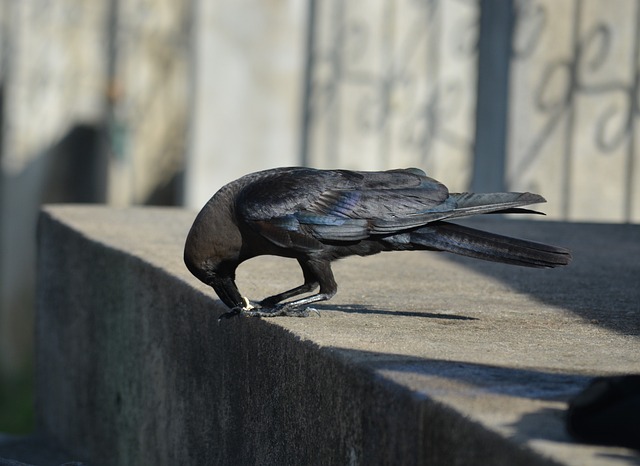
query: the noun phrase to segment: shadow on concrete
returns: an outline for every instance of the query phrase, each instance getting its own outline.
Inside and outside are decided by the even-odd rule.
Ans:
[[[519,292],[527,293],[546,305],[562,307],[592,323],[626,335],[640,336],[640,260],[640,225],[551,222],[545,222],[544,229],[536,228],[537,222],[533,221],[480,218],[463,223],[470,226],[498,233],[566,247],[572,251],[574,261],[563,269],[545,270],[508,266],[446,254],[447,259],[463,265],[477,272],[496,278]]]
[[[84,124],[78,124],[69,130],[45,155],[34,162],[34,168],[42,172],[42,193],[39,200],[45,203],[63,203],[67,202],[82,203],[101,203],[106,201],[108,164],[107,155],[105,151],[101,149],[101,129],[98,125]],[[37,185],[32,178],[31,187],[37,189]],[[29,176],[29,171],[25,169],[25,174]]]
[[[593,377],[579,374],[556,372],[473,363],[462,361],[444,360],[399,356],[394,354],[335,348],[337,352],[344,354],[347,358],[362,361],[373,370],[384,370],[452,381],[469,391],[478,394],[488,394],[503,395],[530,399],[564,401],[581,391],[589,384]]]
[[[519,438],[531,440],[543,440],[556,442],[560,441],[565,442],[572,442],[571,438],[564,427],[565,425],[565,416],[566,410],[558,408],[545,407],[538,410],[525,414],[509,426],[516,430],[515,436]]]
[[[143,204],[147,206],[177,206],[183,203],[184,168],[181,169],[172,174],[169,178],[162,183],[158,184],[146,198]]]
[[[334,311],[338,311],[347,313],[364,314],[371,314],[395,316],[412,317],[453,320],[478,320],[478,318],[461,315],[441,313],[418,312],[394,310],[373,309],[367,306],[361,305],[342,305],[320,304],[312,306],[320,311],[325,311],[329,312]]]
[[[435,360],[420,358],[408,358],[392,354],[333,348],[337,352],[364,363],[371,370],[397,383],[409,385],[413,391],[446,404],[451,403],[454,408],[459,398],[475,400],[471,405],[475,407],[480,399],[485,403],[506,404],[500,408],[507,411],[512,403],[521,404],[523,399],[541,402],[566,402],[582,390],[592,381],[593,377],[580,374],[498,366],[457,361]],[[505,426],[512,431],[511,438],[521,444],[537,440],[562,444],[577,443],[566,430],[566,408],[547,405],[527,412],[514,422]],[[612,453],[596,452],[599,457],[626,461],[630,464],[640,464],[640,455],[631,451],[620,450]],[[490,394],[506,397],[503,402],[485,396]]]
[[[631,453],[630,454],[598,453],[596,456],[603,459],[621,461],[626,461],[632,465],[640,465],[640,457]]]
[[[89,203],[104,202],[106,196],[107,158],[101,148],[101,129],[98,124],[80,123],[73,127],[50,147],[44,148],[21,167],[0,174],[0,317],[3,327],[0,332],[0,391],[7,390],[7,397],[0,400],[0,412],[7,402],[14,406],[31,405],[29,392],[22,389],[14,391],[15,381],[32,377],[31,368],[35,278],[36,250],[35,243],[38,212],[43,203]],[[10,409],[16,413],[9,420],[3,419],[1,429],[19,433],[27,430],[32,423],[30,411]],[[13,154],[0,153],[0,159]]]
[[[565,410],[557,408],[549,408],[547,407],[525,414],[509,427],[514,428],[516,432],[514,436],[516,440],[542,440],[550,442],[575,443],[580,443],[573,439],[568,433],[565,427]],[[598,457],[607,460],[624,461],[628,464],[633,465],[640,465],[640,455],[629,450],[627,454],[622,451],[607,453],[601,451],[595,454]]]

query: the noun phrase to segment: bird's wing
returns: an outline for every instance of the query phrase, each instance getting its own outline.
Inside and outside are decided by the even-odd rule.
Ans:
[[[444,212],[452,212],[456,205],[444,185],[428,177],[420,170],[414,169],[379,172],[355,172],[335,170],[290,169],[254,182],[242,192],[237,203],[237,215],[265,238],[282,247],[303,249],[308,250],[322,247],[322,241],[349,241],[360,240],[376,234],[385,234],[422,225],[434,219],[441,218]]]
[[[467,193],[451,194],[443,184],[429,177],[419,169],[394,170],[379,172],[357,172],[341,170],[317,170],[302,168],[274,170],[247,185],[238,197],[236,208],[239,219],[276,245],[297,250],[321,249],[326,241],[357,241],[376,235],[387,235],[421,226],[434,221],[492,212],[531,212],[518,207],[545,201],[541,196],[529,193],[503,193],[481,194]]]
[[[323,239],[341,239],[345,240],[359,239],[378,234],[386,234],[417,227],[436,219],[455,209],[455,204],[448,196],[448,192],[444,186],[436,182],[437,184],[426,183],[418,187],[384,188],[352,190],[330,190],[321,195],[317,202],[297,215],[300,222],[313,230],[314,234]]]

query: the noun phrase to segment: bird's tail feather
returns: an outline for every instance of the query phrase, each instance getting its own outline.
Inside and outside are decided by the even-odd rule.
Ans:
[[[435,222],[410,233],[410,241],[413,246],[422,249],[439,250],[490,261],[498,262],[530,267],[549,268],[566,265],[571,261],[571,254],[567,249],[530,241],[513,238],[471,228],[447,222]]]
[[[451,198],[455,199],[456,207],[452,213],[446,218],[455,218],[487,213],[540,213],[535,211],[519,208],[522,206],[547,202],[542,196],[527,192],[523,193],[509,192],[503,193],[452,193]]]

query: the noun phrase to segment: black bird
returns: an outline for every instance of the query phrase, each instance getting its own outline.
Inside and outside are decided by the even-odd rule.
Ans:
[[[309,314],[307,305],[332,298],[338,289],[331,268],[331,261],[353,255],[366,256],[385,251],[419,250],[444,251],[486,260],[531,267],[547,268],[566,265],[572,258],[566,249],[498,235],[443,221],[482,213],[535,213],[519,207],[547,201],[542,197],[531,193],[449,193],[447,187],[416,168],[369,172],[292,167],[272,169],[249,174],[224,186],[210,199],[197,216],[186,240],[184,259],[186,266],[199,280],[212,287],[221,299],[232,310],[221,317],[230,317],[241,313],[253,316],[305,316]],[[235,282],[235,270],[241,262],[260,255],[272,255],[295,258],[302,269],[304,280],[302,285],[262,300],[255,306],[240,294]],[[319,286],[319,293],[289,301],[284,300],[313,291]]]

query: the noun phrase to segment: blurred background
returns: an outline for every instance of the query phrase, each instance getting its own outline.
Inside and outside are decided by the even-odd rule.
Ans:
[[[640,211],[640,1],[623,0],[315,0],[0,0],[0,432],[27,433],[34,423],[31,399],[37,216],[42,203],[102,203],[118,207],[132,205],[173,205],[198,210],[221,185],[246,173],[275,166],[306,165],[324,168],[380,169],[417,166],[448,185],[452,191],[528,190],[543,194],[550,202],[543,207],[553,221],[639,222]]]

